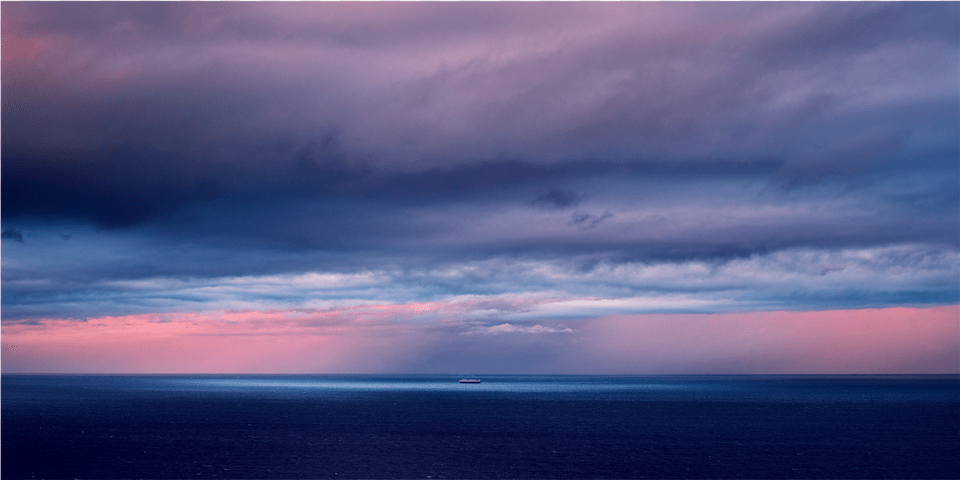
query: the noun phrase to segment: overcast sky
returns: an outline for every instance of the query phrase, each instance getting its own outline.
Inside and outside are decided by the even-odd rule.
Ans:
[[[3,371],[126,371],[689,373],[960,372],[960,3],[941,3],[270,3],[2,3],[2,309]],[[837,343],[831,353],[809,353],[819,337]]]

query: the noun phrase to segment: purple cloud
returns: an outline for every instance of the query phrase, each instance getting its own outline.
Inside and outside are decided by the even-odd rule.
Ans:
[[[417,301],[506,294],[576,296],[653,309],[683,310],[672,296],[681,290],[691,310],[848,308],[957,302],[956,252],[960,249],[960,148],[960,15],[950,3],[764,4],[499,4],[17,3],[3,3],[2,215],[5,238],[30,237],[30,242],[6,242],[3,269],[5,321],[269,304],[273,307],[319,302]],[[332,274],[352,278],[372,272],[394,279],[346,291],[289,288],[239,289],[230,280]],[[701,268],[730,275],[697,284],[699,272],[611,281],[598,274],[646,269],[669,272]],[[859,271],[851,251],[875,256]],[[833,282],[829,292],[808,280],[813,275]],[[526,284],[495,273],[510,270]]]

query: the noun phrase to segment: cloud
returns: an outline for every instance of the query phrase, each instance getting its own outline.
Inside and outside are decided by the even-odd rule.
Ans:
[[[60,229],[31,230],[31,243],[3,253],[4,324],[43,318],[83,318],[178,311],[356,308],[384,304],[433,304],[431,311],[397,317],[414,321],[440,315],[450,319],[535,323],[558,318],[581,318],[599,315],[668,312],[721,312],[763,310],[878,308],[900,305],[925,306],[960,303],[960,255],[948,246],[912,244],[879,247],[826,249],[796,248],[742,256],[630,260],[622,256],[585,252],[556,255],[505,254],[452,260],[443,255],[394,256],[360,255],[227,249],[175,248],[131,236],[123,242],[108,232],[77,230],[68,243],[59,239]]]
[[[5,238],[13,239],[19,241],[17,242],[23,243],[23,235],[21,231],[11,228],[6,228],[0,233],[0,237]]]
[[[368,320],[381,312],[402,322],[450,320],[437,329],[560,327],[549,322],[617,315],[940,306],[958,303],[960,107],[960,22],[954,5],[930,3],[784,4],[234,4],[3,4],[2,237],[29,241],[3,252],[3,325],[36,321],[224,311],[333,311]],[[547,362],[548,349],[523,357],[522,339],[569,335],[475,335],[513,339],[517,358]],[[431,304],[423,311],[398,306]]]
[[[571,225],[577,226],[582,229],[591,229],[596,227],[601,222],[614,216],[611,212],[605,212],[599,216],[583,212],[575,212],[572,216]]]
[[[550,327],[546,327],[538,324],[533,326],[526,326],[514,325],[507,322],[502,324],[486,327],[477,327],[468,331],[460,333],[463,335],[473,335],[478,334],[487,335],[510,334],[518,333],[527,334],[556,333],[572,333],[575,331],[568,327],[562,327],[558,328]]]
[[[843,178],[856,179],[864,173],[876,168],[884,162],[889,162],[901,154],[905,144],[911,135],[911,131],[904,129],[875,129],[857,133],[855,137],[838,141],[817,152],[802,152],[802,159],[794,158],[780,172],[790,187],[806,184],[823,182],[825,178]]]
[[[551,191],[538,195],[537,198],[530,204],[552,208],[562,209],[575,206],[582,201],[582,197],[575,192],[571,191],[551,190]]]

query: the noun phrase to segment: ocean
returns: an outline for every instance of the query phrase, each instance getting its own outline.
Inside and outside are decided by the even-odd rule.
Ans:
[[[111,375],[2,375],[0,436],[1,478],[792,478],[960,478],[960,376],[477,376],[482,384],[460,384],[458,375]]]

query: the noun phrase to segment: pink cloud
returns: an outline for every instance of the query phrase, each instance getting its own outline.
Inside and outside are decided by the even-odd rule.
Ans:
[[[31,32],[24,31],[18,18],[14,15],[3,14],[2,19],[2,72],[5,83],[12,84],[23,82],[48,84],[53,81],[53,77],[63,74],[55,69],[57,62],[49,61],[43,62],[39,61],[45,56],[56,55],[63,49],[65,39],[61,35],[51,34],[35,34]],[[37,75],[42,70],[45,75]]]

